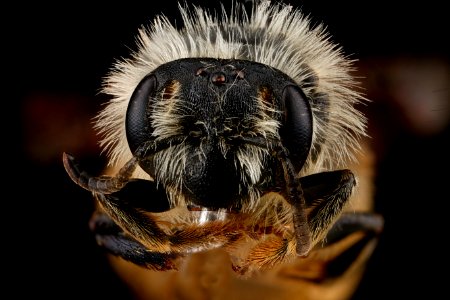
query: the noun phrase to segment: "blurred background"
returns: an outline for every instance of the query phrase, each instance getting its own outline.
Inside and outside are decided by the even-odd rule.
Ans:
[[[92,119],[107,98],[99,93],[102,79],[117,58],[128,57],[129,49],[135,49],[134,37],[139,27],[150,22],[156,14],[163,13],[181,25],[176,1],[166,0],[161,5],[149,0],[146,4],[128,1],[116,5],[112,2],[91,4],[69,3],[54,4],[39,2],[32,4],[15,4],[3,13],[12,12],[12,20],[2,26],[5,33],[3,63],[10,69],[3,87],[7,92],[4,130],[12,145],[7,145],[5,161],[7,182],[3,186],[14,193],[5,193],[4,248],[9,252],[4,258],[12,268],[8,275],[9,280],[23,284],[24,288],[14,289],[15,298],[31,294],[49,299],[65,296],[127,299],[127,290],[110,269],[88,229],[88,223],[94,204],[88,192],[82,190],[71,181],[64,171],[61,158],[64,150],[77,156],[91,172],[99,174],[106,160],[97,143],[98,138],[92,128]],[[446,279],[434,270],[448,271],[448,257],[444,242],[448,233],[448,214],[444,208],[448,201],[449,171],[449,150],[448,141],[450,110],[449,10],[436,1],[395,3],[391,1],[334,1],[330,4],[318,1],[293,1],[289,2],[311,16],[314,22],[326,24],[333,41],[343,46],[345,53],[356,59],[357,73],[367,96],[371,101],[364,109],[369,119],[370,142],[376,154],[376,211],[385,216],[385,230],[354,299],[377,299],[390,296],[406,297],[422,292],[430,296],[439,295]],[[219,7],[219,1],[187,1],[213,9]],[[9,104],[13,110],[13,120],[9,119]]]

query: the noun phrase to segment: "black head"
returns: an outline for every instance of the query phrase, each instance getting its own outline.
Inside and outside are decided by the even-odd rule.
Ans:
[[[312,116],[309,103],[299,86],[284,73],[263,64],[242,60],[229,60],[205,58],[185,58],[161,65],[141,81],[130,99],[126,120],[127,139],[132,153],[150,141],[167,145],[163,150],[143,156],[140,164],[142,168],[165,187],[182,194],[192,203],[210,208],[227,208],[239,205],[241,199],[246,199],[265,178],[272,166],[271,150],[280,143],[288,150],[290,159],[297,170],[301,169],[309,153],[312,137]]]

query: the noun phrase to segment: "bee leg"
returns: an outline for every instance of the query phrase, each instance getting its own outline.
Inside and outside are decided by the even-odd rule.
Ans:
[[[312,274],[311,270],[316,270],[318,273],[314,276],[314,280],[322,280],[333,277],[337,277],[345,272],[353,264],[360,258],[368,258],[373,250],[372,246],[375,244],[377,238],[383,229],[384,222],[383,217],[375,213],[363,212],[356,212],[354,213],[343,213],[332,226],[327,233],[323,242],[311,249],[314,254],[295,262],[300,265],[295,272],[296,276],[313,280],[310,276]],[[291,258],[290,249],[294,249],[295,242],[294,238],[283,239],[275,238],[265,240],[252,249],[247,257],[245,262],[240,268],[240,272],[244,274],[255,265],[259,269],[271,268]]]
[[[147,248],[159,252],[170,252],[168,236],[158,225],[156,219],[149,214],[149,211],[157,212],[169,209],[167,196],[163,193],[156,189],[156,184],[150,181],[140,180],[134,180],[129,182],[119,191],[111,194],[93,193],[94,197],[98,202],[103,211],[120,227],[127,233],[141,243]]]
[[[326,269],[327,277],[339,277],[354,264],[355,264],[358,258],[366,256],[367,259],[374,249],[369,247],[375,243],[384,226],[384,220],[380,215],[372,213],[357,212],[357,213],[343,213],[328,232],[324,241],[323,248],[335,249],[333,259],[328,262]]]
[[[99,201],[100,206],[106,214],[111,227],[119,229],[121,234],[100,234],[96,229],[97,240],[99,244],[110,251],[142,266],[152,269],[159,268],[175,268],[170,265],[170,260],[180,257],[185,253],[191,253],[203,251],[227,245],[240,238],[242,234],[233,221],[211,221],[200,228],[196,225],[183,227],[179,230],[174,230],[171,234],[167,233],[159,227],[157,217],[151,213],[147,213],[135,205],[140,203],[128,198],[134,194],[128,191],[128,187],[136,184],[140,185],[144,182],[130,181],[121,191],[111,194],[94,193],[95,198]],[[142,194],[148,197],[148,203],[152,200],[147,194]],[[101,224],[101,220],[97,220],[97,224]],[[128,253],[134,251],[137,253]]]
[[[159,210],[166,205],[165,209],[169,209],[167,196],[156,188],[156,184],[150,181],[136,180],[130,180],[132,174],[137,166],[138,160],[134,157],[123,167],[119,171],[116,176],[112,177],[107,176],[95,177],[82,170],[79,164],[73,157],[68,154],[64,153],[63,158],[63,162],[67,172],[73,181],[82,187],[92,192],[94,196],[108,215],[123,229],[140,241],[148,241],[149,245],[153,249],[164,251],[168,250],[167,236],[157,225],[155,221],[145,215],[143,207],[135,204],[141,204],[147,202],[147,210],[149,205],[153,205],[155,210]],[[144,195],[149,198],[143,200]]]
[[[158,218],[151,213],[158,213],[170,210],[169,200],[166,191],[158,188],[156,182],[139,179],[130,179],[131,174],[136,166],[138,160],[132,159],[121,169],[115,177],[94,177],[83,171],[75,159],[68,154],[64,154],[64,164],[72,180],[84,188],[92,192],[102,211],[126,234],[127,238],[123,238],[116,235],[109,235],[97,236],[102,245],[109,245],[110,251],[122,252],[122,256],[126,256],[126,249],[131,250],[139,245],[148,250],[152,256],[167,255],[174,252],[178,253],[204,250],[233,242],[240,237],[232,222],[212,222],[199,231],[195,226],[178,231],[174,231],[171,235],[167,233],[158,226]],[[230,235],[230,231],[235,233]]]
[[[362,231],[366,232],[372,236],[377,236],[383,231],[384,225],[384,220],[382,216],[378,214],[369,212],[344,212],[328,231],[324,240],[324,246],[339,242],[340,241],[355,232]]]
[[[108,176],[95,177],[82,170],[79,164],[73,157],[68,154],[64,153],[63,158],[63,162],[67,172],[73,181],[87,190],[91,191],[103,210],[125,231],[149,248],[157,251],[170,252],[167,234],[160,229],[155,220],[146,215],[147,212],[159,212],[169,210],[169,201],[165,192],[157,188],[156,183],[149,181],[138,179],[131,179],[131,176],[135,169],[138,163],[138,159],[134,157],[120,169],[116,176],[112,177]]]
[[[324,242],[317,245],[310,251],[314,254],[300,260],[296,260],[293,264],[285,266],[278,274],[282,277],[284,276],[290,279],[307,280],[319,284],[325,282],[328,284],[333,284],[333,280],[342,280],[348,283],[352,281],[351,277],[360,276],[358,273],[362,266],[367,262],[374,250],[377,242],[377,239],[383,228],[383,217],[377,214],[366,212],[356,212],[354,213],[343,213],[330,229],[327,234]],[[347,272],[348,276],[344,276]]]
[[[141,179],[132,179],[126,183],[121,190],[114,193],[113,198],[119,198],[115,201],[119,201],[124,208],[130,206],[146,212],[157,213],[167,211],[171,209],[168,197],[166,191],[152,181]],[[111,197],[109,201],[114,201]]]
[[[195,252],[221,246],[229,243],[240,237],[241,233],[236,228],[235,222],[230,220],[226,221],[210,221],[199,229],[198,225],[186,226],[178,230],[173,230],[170,234],[161,229],[158,224],[158,216],[152,213],[167,211],[169,207],[166,193],[157,189],[154,182],[143,180],[132,180],[125,185],[120,191],[110,194],[94,193],[94,197],[98,202],[101,208],[115,223],[127,233],[139,242],[152,251],[168,253],[173,252],[179,253],[186,252]]]
[[[95,177],[89,174],[81,168],[79,163],[75,159],[74,157],[66,153],[63,153],[63,163],[66,171],[72,180],[81,187],[91,192],[104,193],[109,194],[118,191],[129,181],[138,164],[138,159],[134,157],[123,166],[119,171],[116,176],[105,176]]]
[[[180,256],[179,254],[154,252],[150,251],[142,244],[133,239],[129,236],[105,213],[97,213],[93,215],[90,223],[90,227],[95,234],[97,243],[102,247],[112,254],[120,257],[135,264],[149,269],[161,271],[169,270],[177,268],[175,262],[176,258]]]
[[[282,194],[292,206],[294,211],[293,216],[294,231],[296,240],[296,252],[298,256],[305,256],[309,253],[312,243],[311,234],[306,213],[306,202],[304,197],[300,180],[296,174],[295,169],[287,155],[287,150],[281,145],[277,154],[277,157],[282,166],[284,175],[284,179],[286,186],[286,190],[281,192]]]
[[[325,172],[314,174],[300,178],[300,183],[302,187],[306,206],[308,210],[308,222],[312,235],[312,240],[316,242],[323,237],[331,226],[341,213],[351,194],[356,184],[356,180],[353,174],[349,169]]]

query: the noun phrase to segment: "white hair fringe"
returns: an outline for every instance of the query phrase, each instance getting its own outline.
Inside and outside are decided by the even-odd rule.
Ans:
[[[321,119],[322,107],[310,101],[313,114],[313,130],[312,151],[316,148],[317,154],[314,158],[310,154],[300,174],[304,175],[342,167],[350,160],[354,160],[355,153],[360,150],[360,139],[366,135],[366,118],[354,106],[366,99],[358,91],[358,84],[351,74],[354,61],[344,55],[341,47],[331,42],[328,34],[322,24],[312,27],[310,18],[288,4],[273,4],[269,1],[260,1],[253,5],[251,17],[246,13],[243,4],[234,3],[230,13],[222,6],[222,16],[212,15],[201,7],[182,5],[178,6],[185,26],[179,30],[163,15],[157,16],[149,26],[142,26],[137,37],[138,50],[132,53],[129,58],[117,60],[103,82],[102,91],[112,97],[101,112],[96,116],[94,127],[102,137],[100,144],[109,157],[109,166],[120,166],[133,157],[126,140],[125,119],[128,102],[137,84],[148,74],[160,65],[182,58],[205,57],[225,59],[237,59],[254,61],[277,69],[288,75],[301,87],[303,82],[312,75],[318,80],[315,92],[327,95],[327,119]],[[309,100],[312,96],[310,88],[304,88],[304,92]]]

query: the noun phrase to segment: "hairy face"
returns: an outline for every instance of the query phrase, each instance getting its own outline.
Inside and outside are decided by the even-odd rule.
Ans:
[[[272,174],[271,151],[286,139],[286,144],[293,143],[299,148],[292,148],[292,155],[300,160],[298,164],[303,164],[309,151],[311,139],[311,112],[306,100],[300,94],[292,92],[294,81],[285,74],[280,71],[262,64],[244,60],[201,58],[188,58],[174,61],[158,67],[142,80],[130,102],[127,112],[127,137],[132,153],[150,142],[159,143],[170,143],[169,147],[147,157],[140,164],[144,170],[178,198],[182,195],[189,202],[208,207],[221,208],[240,206],[242,201],[255,199],[258,193],[258,187],[271,180],[267,174]],[[304,115],[292,120],[289,116],[299,103],[292,105],[293,101],[302,102],[305,106]]]
[[[138,36],[138,49],[130,59],[119,60],[105,80],[103,92],[113,97],[96,118],[96,128],[103,137],[101,144],[109,156],[111,166],[121,166],[132,157],[124,124],[130,99],[138,84],[147,76],[157,69],[165,79],[158,77],[157,88],[161,94],[164,88],[166,95],[157,95],[180,108],[179,102],[189,100],[180,114],[192,115],[192,108],[199,115],[197,102],[191,102],[204,94],[211,105],[209,115],[215,109],[226,109],[231,117],[251,114],[251,110],[261,112],[261,104],[272,109],[270,97],[282,97],[275,94],[272,84],[278,78],[287,78],[302,90],[311,107],[313,132],[310,154],[299,171],[302,176],[330,169],[342,168],[359,148],[359,138],[365,135],[365,118],[355,107],[363,98],[355,88],[357,84],[351,74],[353,62],[343,55],[339,46],[332,43],[322,24],[313,27],[305,15],[288,5],[271,4],[267,1],[262,1],[254,6],[251,16],[245,13],[241,5],[237,5],[232,12],[223,11],[224,20],[200,8],[192,9],[179,6],[184,26],[181,30],[164,17],[157,17],[150,26],[142,28]],[[164,121],[158,134],[171,135],[173,130],[180,130],[179,118]],[[261,131],[268,132],[267,125],[259,121],[250,123],[265,127]],[[138,171],[136,176],[146,178],[145,172]],[[249,69],[245,62],[251,61],[255,67]],[[210,78],[214,72],[216,84],[212,84]],[[228,117],[228,124],[237,122]],[[173,67],[174,62],[181,63],[179,67]],[[256,173],[250,172],[253,181]],[[230,101],[234,97],[242,101]],[[195,64],[191,59],[199,59]],[[199,122],[206,118],[202,115]],[[266,71],[269,76],[262,76]],[[249,176],[243,176],[244,181]]]
[[[375,215],[343,213],[357,183],[357,178],[350,169],[341,169],[359,146],[359,139],[365,135],[365,117],[354,107],[363,97],[354,90],[355,82],[350,73],[352,64],[330,40],[321,26],[312,27],[306,17],[290,6],[258,0],[249,16],[240,4],[229,14],[224,11],[221,19],[200,8],[193,11],[180,7],[184,27],[174,27],[164,16],[157,17],[151,27],[140,30],[138,51],[129,58],[117,62],[109,75],[105,79],[103,92],[113,96],[96,118],[96,127],[103,136],[101,144],[108,153],[110,166],[121,166],[113,176],[93,176],[81,168],[73,156],[64,153],[63,160],[67,172],[75,183],[92,193],[98,204],[99,211],[92,217],[91,226],[99,245],[111,253],[146,268],[161,271],[178,269],[185,258],[193,253],[222,248],[231,256],[234,273],[245,276],[269,269],[296,258],[303,261],[319,244],[333,248],[333,244],[357,231],[364,231],[369,239],[382,228],[381,220]],[[320,260],[311,262],[314,269],[320,269],[318,281],[337,274],[334,261],[324,263],[322,256],[310,255]],[[350,256],[344,251],[345,261]]]

